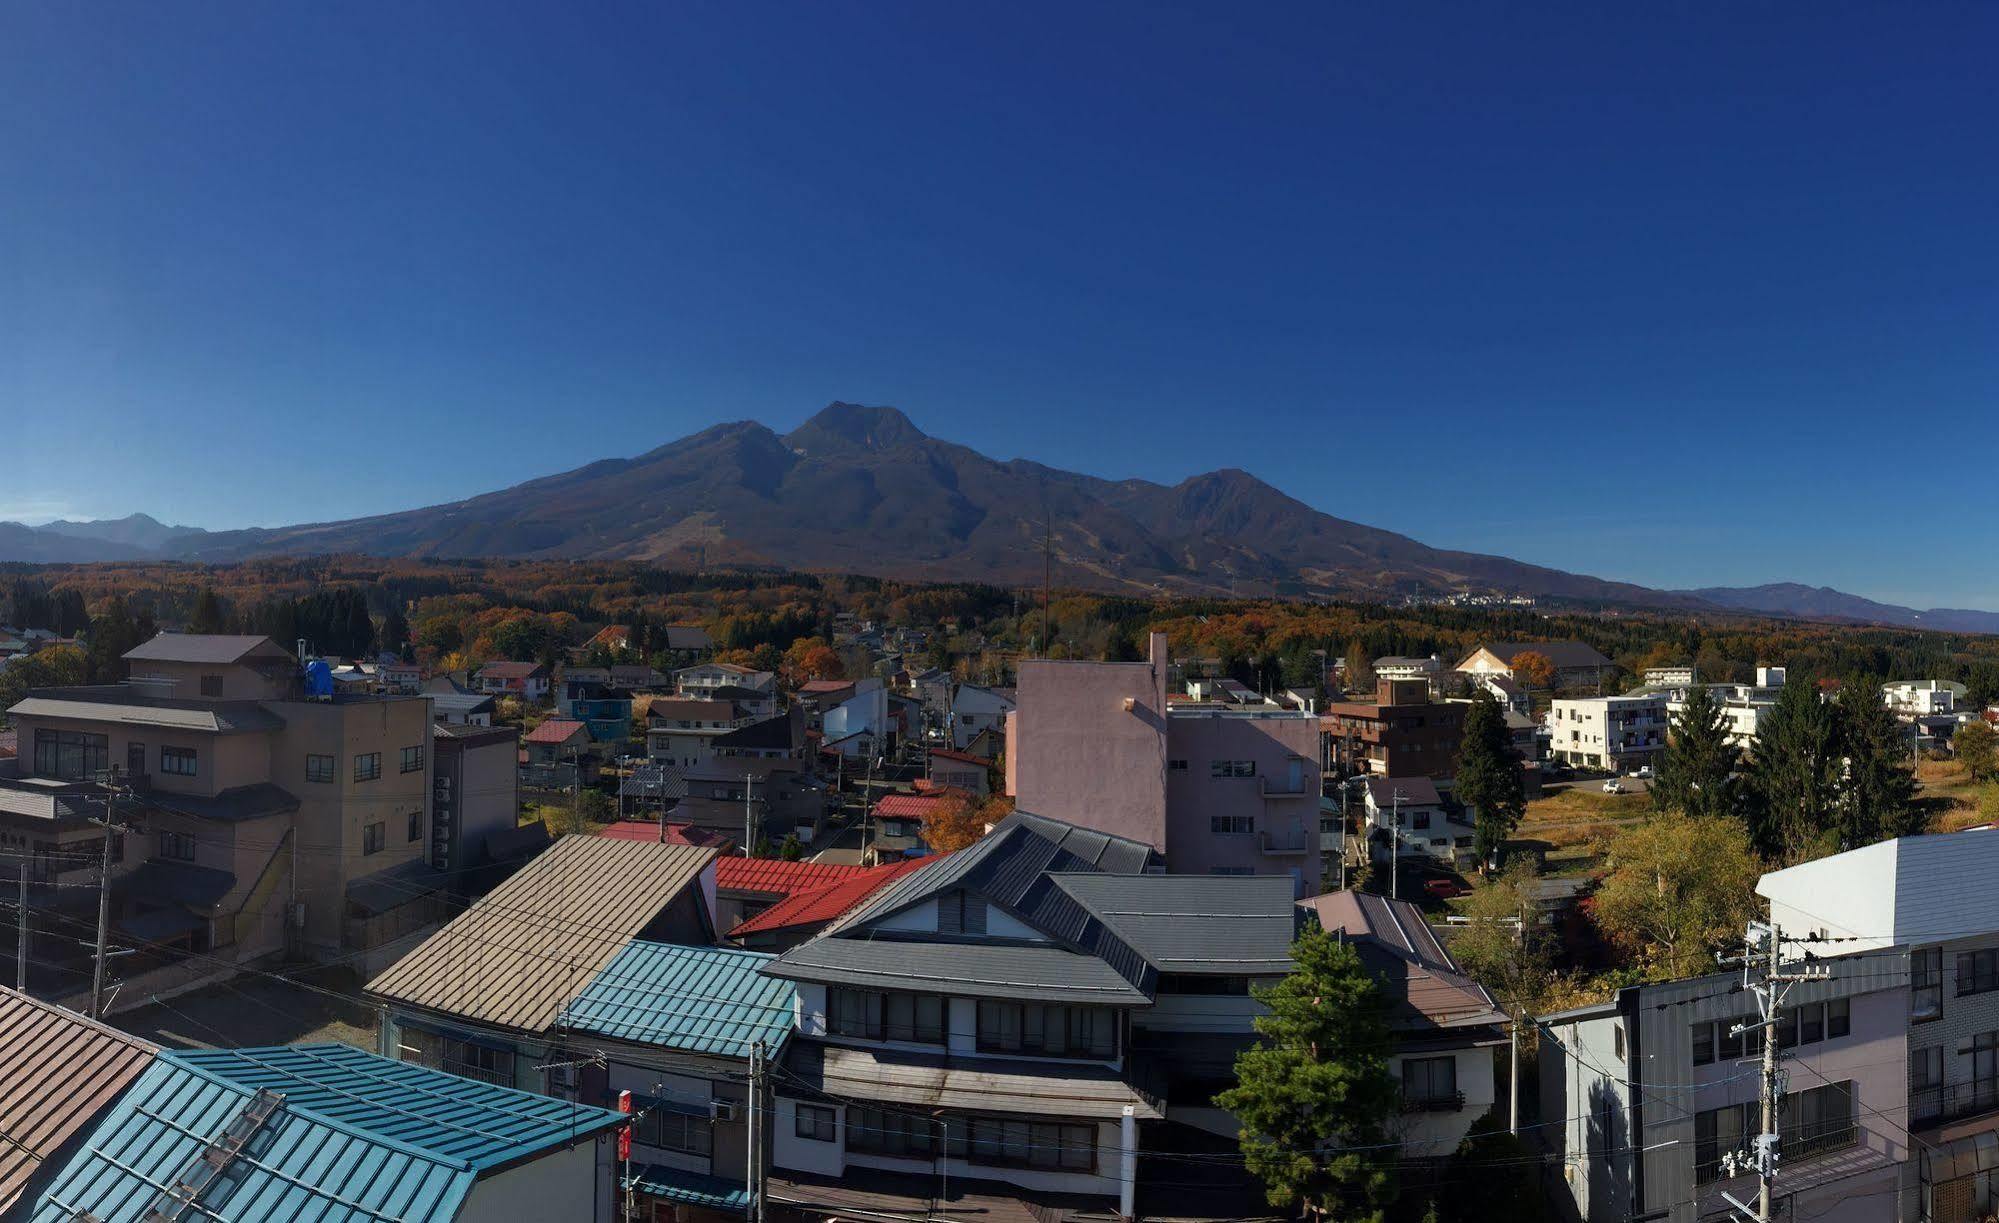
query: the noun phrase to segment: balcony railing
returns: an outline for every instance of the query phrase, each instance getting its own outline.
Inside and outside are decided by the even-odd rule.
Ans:
[[[1264,830],[1259,833],[1262,852],[1273,855],[1304,854],[1317,848],[1310,837],[1301,827],[1281,830]]]
[[[1401,1110],[1405,1113],[1461,1111],[1465,1105],[1465,1097],[1463,1091],[1443,1093],[1431,1093],[1419,1095],[1404,1095],[1401,1104]]]
[[[1911,1125],[1935,1126],[1999,1110],[1999,1078],[1913,1089],[1910,1096],[1909,1112]]]

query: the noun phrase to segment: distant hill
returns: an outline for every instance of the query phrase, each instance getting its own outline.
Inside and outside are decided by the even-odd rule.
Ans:
[[[144,513],[134,513],[123,518],[110,520],[76,521],[59,520],[41,525],[39,531],[81,540],[89,540],[129,549],[144,555],[158,554],[175,542],[208,533],[201,528],[166,525]]]
[[[1882,603],[1824,587],[1812,587],[1797,583],[1776,583],[1750,587],[1716,587],[1679,592],[1727,608],[1808,619],[1836,620],[1973,633],[1999,633],[1999,613],[1968,609],[1939,608],[1922,610]]]

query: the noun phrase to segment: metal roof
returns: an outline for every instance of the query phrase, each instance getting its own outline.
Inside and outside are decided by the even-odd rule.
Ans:
[[[143,862],[124,878],[113,878],[114,894],[156,903],[183,905],[206,909],[218,904],[236,887],[236,877],[230,872],[186,862],[154,859]]]
[[[620,1188],[634,1190],[639,1193],[723,1212],[746,1213],[751,1203],[746,1183],[722,1177],[656,1164],[630,1165],[629,1173],[620,1178]]]
[[[248,733],[275,730],[285,725],[283,719],[253,702],[222,702],[209,704],[144,697],[128,689],[96,695],[79,692],[64,696],[62,689],[51,689],[28,695],[9,709],[12,715],[121,723],[218,734]]]
[[[892,990],[959,993],[992,998],[1030,1000],[1046,999],[1117,1006],[1142,1006],[1151,1003],[1150,994],[1098,956],[1055,945],[964,941],[919,941],[913,938],[851,938],[822,935],[784,953],[766,971],[787,979]]]
[[[1302,917],[1295,904],[1294,881],[1287,876],[1114,875],[1099,873],[1053,875],[1054,881],[1163,973],[1214,973],[1254,976],[1289,972],[1291,965],[1290,949]]]
[[[523,738],[526,743],[563,745],[580,734],[588,735],[588,726],[582,721],[559,718],[550,718],[539,724]]]
[[[825,886],[865,872],[869,868],[843,864],[734,857],[717,861],[717,889],[786,896]]]
[[[263,653],[290,658],[290,653],[263,635],[234,635],[162,632],[122,655],[125,660],[191,663],[224,664],[235,663],[262,646],[270,647]]]
[[[38,1168],[88,1125],[151,1063],[157,1047],[70,1011],[0,987],[0,1079],[7,1087],[0,1094],[0,1132],[12,1140],[0,1143],[0,1214],[10,1210]]]
[[[914,859],[877,867],[853,867],[854,873],[833,883],[794,893],[759,913],[745,919],[728,932],[728,938],[739,939],[748,934],[830,923],[845,914],[900,877],[929,864],[929,860]]]
[[[718,854],[713,848],[586,836],[565,836],[367,985],[368,991],[385,999],[531,1032],[544,1031],[555,1022],[562,1007],[706,870]]]
[[[1487,990],[1462,972],[1413,904],[1365,893],[1338,891],[1297,902],[1317,915],[1323,929],[1343,931],[1391,998],[1389,1025],[1397,1033],[1505,1024],[1507,1019]]]
[[[759,969],[775,957],[758,952],[635,941],[624,948],[564,1010],[560,1023],[566,1027],[640,1044],[747,1059],[758,1040],[772,1053],[782,1045],[795,1023],[796,990],[790,982],[760,975]]]
[[[179,794],[156,789],[146,791],[140,800],[147,806],[204,819],[234,822],[297,811],[301,800],[281,787],[270,783],[254,783],[227,789],[212,797]]]
[[[801,1041],[786,1059],[786,1071],[810,1090],[839,1098],[857,1098],[923,1107],[1088,1118],[1116,1118],[1128,1104],[1139,1119],[1152,1120],[1164,1116],[1157,1104],[1124,1080],[1119,1071],[1098,1063],[1017,1059],[955,1059],[948,1055],[845,1047]]]

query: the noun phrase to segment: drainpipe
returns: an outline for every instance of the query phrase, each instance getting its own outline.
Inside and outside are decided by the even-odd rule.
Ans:
[[[1136,1127],[1134,1105],[1124,1105],[1120,1125],[1121,1152],[1120,1157],[1120,1215],[1123,1220],[1135,1219],[1136,1139]]]

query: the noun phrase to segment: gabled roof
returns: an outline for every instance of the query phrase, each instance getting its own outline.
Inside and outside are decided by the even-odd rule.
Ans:
[[[1562,641],[1489,643],[1482,647],[1510,667],[1518,654],[1530,651],[1546,657],[1558,669],[1605,667],[1611,665],[1611,660],[1586,643],[1573,640]]]
[[[201,664],[234,664],[254,652],[274,658],[291,658],[290,653],[263,635],[228,635],[161,632],[150,640],[126,652],[122,658],[131,661],[147,661]]]
[[[856,1097],[929,1109],[939,1108],[1111,1119],[1119,1117],[1128,1105],[1139,1119],[1159,1119],[1164,1115],[1154,1102],[1134,1088],[1119,1072],[1105,1065],[1071,1061],[956,1059],[947,1055],[882,1048],[865,1049],[814,1044],[799,1044],[786,1060],[785,1070],[810,1091],[841,1099]]]
[[[524,679],[547,673],[547,667],[541,663],[518,661],[494,661],[485,664],[478,668],[477,675],[482,679],[489,677],[504,679]]]
[[[721,832],[678,821],[667,821],[663,826],[658,822],[634,820],[616,822],[602,828],[596,835],[625,840],[706,847],[721,847],[734,844],[732,839]]]
[[[714,643],[708,631],[702,625],[667,625],[665,629],[668,649],[675,650],[696,650],[712,648]]]
[[[530,1032],[546,1031],[568,1000],[711,866],[716,849],[632,841],[608,837],[566,836],[370,982],[367,990],[386,999]]]
[[[804,682],[798,686],[797,691],[802,695],[813,695],[839,692],[854,688],[857,681],[841,679],[819,679]]]
[[[717,886],[719,890],[740,891],[780,896],[789,896],[801,891],[813,890],[865,872],[868,868],[852,865],[739,857],[730,857],[717,860]]]
[[[114,721],[125,724],[219,734],[253,733],[280,729],[284,719],[253,702],[203,702],[146,696],[143,689],[132,686],[101,686],[77,689],[46,689],[32,692],[8,710],[15,715],[97,721]]]
[[[568,1028],[635,1043],[736,1058],[748,1058],[755,1043],[762,1042],[768,1054],[779,1051],[795,1022],[796,989],[791,983],[758,973],[773,957],[768,954],[734,949],[635,941],[624,948],[565,1008],[559,1024]]]
[[[933,759],[942,759],[977,765],[983,767],[992,767],[993,761],[971,753],[947,748],[933,747],[928,750],[928,756]]]
[[[1490,993],[1462,972],[1413,904],[1365,893],[1338,891],[1297,902],[1317,915],[1323,929],[1343,932],[1391,997],[1390,1028],[1396,1032],[1440,1034],[1445,1031],[1507,1023]]]
[[[492,712],[497,706],[496,697],[491,694],[448,692],[427,692],[434,713],[454,713],[464,716],[480,712]]]
[[[580,733],[587,736],[589,727],[583,722],[566,719],[550,718],[539,724],[523,738],[526,743],[561,745],[568,742]]]
[[[1295,882],[1288,876],[1118,875],[1099,873],[1053,875],[1054,881],[1161,972],[1179,974],[1280,975],[1291,970],[1290,946],[1296,937],[1301,915],[1295,904]]]
[[[794,730],[794,719],[789,712],[761,720],[717,736],[711,742],[711,747],[717,750],[792,750],[800,744]]]
[[[839,918],[897,879],[929,864],[934,859],[912,859],[876,867],[852,867],[853,873],[837,881],[796,892],[759,913],[744,920],[726,933],[729,938],[738,939],[751,934],[824,925]]]
[[[969,796],[963,791],[947,787],[931,793],[891,793],[877,800],[873,812],[875,819],[921,819],[941,809],[961,803]]]
[[[10,989],[0,988],[0,1084],[0,1132],[12,1141],[0,1142],[0,1213],[9,1212],[38,1168],[100,1115],[152,1062],[157,1047],[66,1009],[39,1001]]]
[[[1395,805],[1398,792],[1402,806],[1439,806],[1442,800],[1431,778],[1421,777],[1386,778],[1370,776],[1366,780],[1366,788],[1372,802],[1379,808],[1388,809]]]

